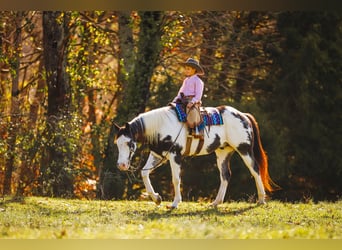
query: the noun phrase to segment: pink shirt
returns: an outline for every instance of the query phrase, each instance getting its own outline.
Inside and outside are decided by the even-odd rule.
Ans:
[[[178,98],[181,98],[181,94],[179,93],[183,93],[186,96],[194,96],[191,102],[195,103],[197,102],[201,102],[202,94],[203,94],[204,84],[202,80],[196,74],[186,78],[185,79],[177,95],[174,99],[173,101],[175,102]]]

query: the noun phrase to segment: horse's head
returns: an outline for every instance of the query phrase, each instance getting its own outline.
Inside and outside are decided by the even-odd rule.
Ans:
[[[130,130],[130,126],[127,122],[124,127],[119,127],[119,126],[115,124],[115,126],[117,130],[116,143],[118,148],[119,154],[117,163],[117,167],[122,171],[126,171],[128,170],[130,166],[130,162],[136,150],[137,145],[132,135],[131,128]]]

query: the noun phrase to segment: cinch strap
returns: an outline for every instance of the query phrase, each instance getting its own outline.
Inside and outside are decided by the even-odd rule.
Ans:
[[[187,139],[186,143],[186,147],[185,151],[183,155],[185,156],[189,156],[191,146],[193,138],[192,136],[188,136]],[[195,155],[196,155],[200,152],[202,148],[204,143],[204,139],[202,138],[200,138],[198,144],[198,145],[194,154]]]

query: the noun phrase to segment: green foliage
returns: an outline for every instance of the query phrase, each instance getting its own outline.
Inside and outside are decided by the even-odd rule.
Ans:
[[[53,92],[48,88],[49,74],[45,74],[42,51],[49,52],[48,48],[42,48],[42,12],[1,12],[0,65],[1,69],[0,98],[0,180],[3,185],[5,167],[11,156],[16,156],[8,170],[13,167],[12,190],[23,188],[23,194],[31,194],[72,196],[73,188],[88,180],[97,181],[97,197],[108,199],[137,199],[143,190],[143,185],[137,172],[136,179],[119,172],[115,165],[117,156],[112,121],[122,124],[145,110],[167,105],[176,94],[183,78],[179,63],[190,57],[197,57],[205,69],[206,74],[202,77],[205,83],[203,106],[230,105],[254,115],[259,124],[263,145],[268,154],[271,177],[284,189],[272,195],[274,199],[292,200],[321,199],[337,200],[341,193],[342,162],[339,156],[341,136],[341,62],[342,57],[341,14],[331,12],[200,11],[185,12],[175,11],[118,12],[112,11],[58,12],[56,23],[66,32],[61,51],[51,54],[49,59],[58,54],[63,61],[59,69],[64,73],[59,80],[65,80],[65,86],[58,91]],[[186,159],[183,165],[183,197],[188,200],[210,198],[216,195],[218,184],[218,175],[214,156],[210,155],[200,158]],[[256,193],[252,177],[236,154],[232,160],[232,177],[226,200],[253,200]],[[152,181],[157,191],[168,199],[173,198],[169,166],[164,166],[153,174]],[[135,157],[135,165],[140,167],[145,163],[146,153],[139,151]],[[12,97],[12,80],[19,76],[19,90]],[[22,31],[22,41],[16,40],[16,31]],[[14,112],[16,100],[21,103]]]
[[[162,72],[157,72],[158,77],[162,78],[164,80],[160,80],[162,81],[156,83],[154,87],[150,90],[151,97],[148,102],[147,105],[149,109],[152,109],[168,105],[168,103],[172,101],[175,96],[177,95],[178,89],[178,85],[176,85],[173,78],[164,71]]]
[[[341,68],[342,53],[341,26],[341,15],[336,13],[328,13],[322,12],[316,13],[296,12],[294,13],[283,13],[279,15],[278,28],[284,39],[279,48],[282,52],[274,57],[275,62],[272,70],[275,74],[270,75],[266,83],[272,84],[272,90],[265,100],[261,99],[263,108],[273,119],[273,126],[283,146],[283,159],[279,162],[287,162],[287,166],[283,164],[282,167],[287,167],[290,174],[288,182],[292,185],[296,185],[299,190],[303,188],[318,198],[322,198],[323,190],[329,190],[331,197],[340,193],[342,187],[341,182],[332,180],[341,178],[341,159],[335,151],[338,147],[336,143],[341,140],[341,127],[335,125],[340,123],[341,89],[341,71],[336,69]],[[302,178],[302,182],[298,184],[298,176]]]
[[[183,202],[179,208],[171,211],[166,208],[164,202],[160,207],[156,207],[152,202],[140,201],[94,201],[32,197],[26,198],[20,201],[11,201],[8,197],[0,205],[0,238],[15,239],[162,239],[341,239],[342,231],[341,232],[342,215],[340,210],[341,202],[331,203],[324,202],[316,203],[289,203],[271,202],[263,206],[259,206],[245,202],[224,203],[219,208],[215,209],[208,207],[208,203]]]
[[[81,132],[80,128],[82,123],[82,120],[77,113],[68,113],[66,114],[62,114],[58,117],[50,117],[46,125],[46,136],[43,140],[45,149],[45,153],[49,155],[50,163],[42,166],[41,167],[40,186],[38,191],[40,195],[70,197],[74,197],[73,183],[76,177],[83,171],[75,168],[78,157],[77,153],[80,147]]]
[[[136,45],[137,50],[135,54],[134,70],[128,79],[127,88],[124,93],[125,102],[119,106],[119,115],[124,114],[130,119],[139,114],[145,111],[146,104],[150,96],[150,86],[151,80],[154,70],[157,65],[161,48],[161,39],[162,33],[160,29],[160,26],[163,19],[163,12],[152,12],[148,11],[144,12],[139,12],[140,19],[139,28],[139,39]]]

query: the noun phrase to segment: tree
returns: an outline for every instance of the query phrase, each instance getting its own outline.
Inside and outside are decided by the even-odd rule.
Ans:
[[[6,162],[3,189],[3,194],[11,194],[12,182],[12,176],[14,168],[15,160],[15,148],[17,136],[19,125],[19,108],[20,102],[18,98],[19,90],[19,79],[20,53],[21,41],[22,21],[24,16],[24,12],[17,12],[15,15],[15,23],[14,27],[15,31],[13,37],[11,38],[13,43],[12,54],[10,59],[12,68],[12,82],[11,109],[10,113],[11,113],[9,132],[8,139],[8,158]]]
[[[121,67],[121,75],[120,80],[124,80],[128,81],[122,83],[125,88],[122,96],[124,101],[120,103],[115,120],[119,122],[127,121],[145,110],[146,105],[149,98],[151,79],[155,68],[158,62],[158,57],[161,50],[161,44],[163,13],[158,11],[138,12],[139,22],[139,33],[136,45],[131,43],[132,40],[131,33],[124,24],[129,23],[127,13],[121,13],[120,18],[120,29],[123,41],[120,50],[123,57],[119,59]],[[110,130],[105,153],[104,164],[102,172],[103,173],[101,182],[102,195],[107,198],[117,198],[122,194],[123,186],[122,174],[115,167],[115,154],[114,137],[115,127],[113,123]],[[131,44],[137,47],[135,55],[121,51]],[[128,78],[122,77],[123,72],[128,73]],[[132,46],[131,51],[135,50]],[[105,177],[108,180],[105,182]]]
[[[138,12],[140,18],[139,29],[139,37],[137,43],[137,53],[136,51],[132,74],[129,75],[127,86],[123,95],[125,102],[120,105],[118,109],[118,120],[122,120],[119,115],[125,114],[125,119],[131,119],[135,116],[145,111],[146,104],[150,96],[149,94],[151,81],[152,76],[155,68],[158,64],[158,60],[161,49],[162,24],[163,18],[163,13],[158,11],[148,11],[144,12]]]
[[[42,193],[54,196],[68,196],[73,195],[72,157],[70,147],[67,140],[65,132],[65,124],[66,120],[70,119],[67,112],[70,104],[70,86],[69,77],[66,71],[67,57],[69,37],[69,27],[70,13],[57,11],[45,11],[43,14],[43,35],[44,57],[47,84],[48,88],[47,126],[47,132],[49,141],[45,153],[43,157],[41,169],[42,174],[41,179]]]
[[[1,182],[6,182],[7,189],[6,193],[11,193],[14,191],[18,196],[22,195],[27,187],[31,190],[32,186],[36,180],[36,174],[38,166],[35,161],[40,142],[36,138],[38,127],[37,122],[39,111],[41,106],[40,102],[43,98],[44,94],[44,84],[39,69],[41,54],[40,46],[41,38],[41,29],[39,30],[39,22],[42,16],[37,12],[8,12],[1,13],[2,33],[1,40],[3,40],[0,60],[1,70],[1,107],[0,130],[1,138],[8,141],[0,147],[5,151],[0,150],[1,155],[5,160],[2,166],[6,166],[7,177],[6,179],[0,175]]]
[[[276,130],[276,133],[281,139],[284,158],[282,167],[287,169],[289,175],[283,178],[286,187],[292,186],[297,191],[291,194],[297,199],[304,194],[317,199],[327,198],[336,199],[342,188],[340,180],[342,174],[341,167],[341,159],[336,152],[340,150],[337,141],[341,141],[341,127],[335,125],[341,123],[339,107],[341,106],[341,64],[342,60],[341,17],[340,13],[326,12],[309,13],[305,12],[284,12],[279,15],[277,28],[284,38],[280,46],[273,49],[274,67],[265,84],[270,92],[265,98],[260,100],[263,108],[274,118],[273,126]]]

